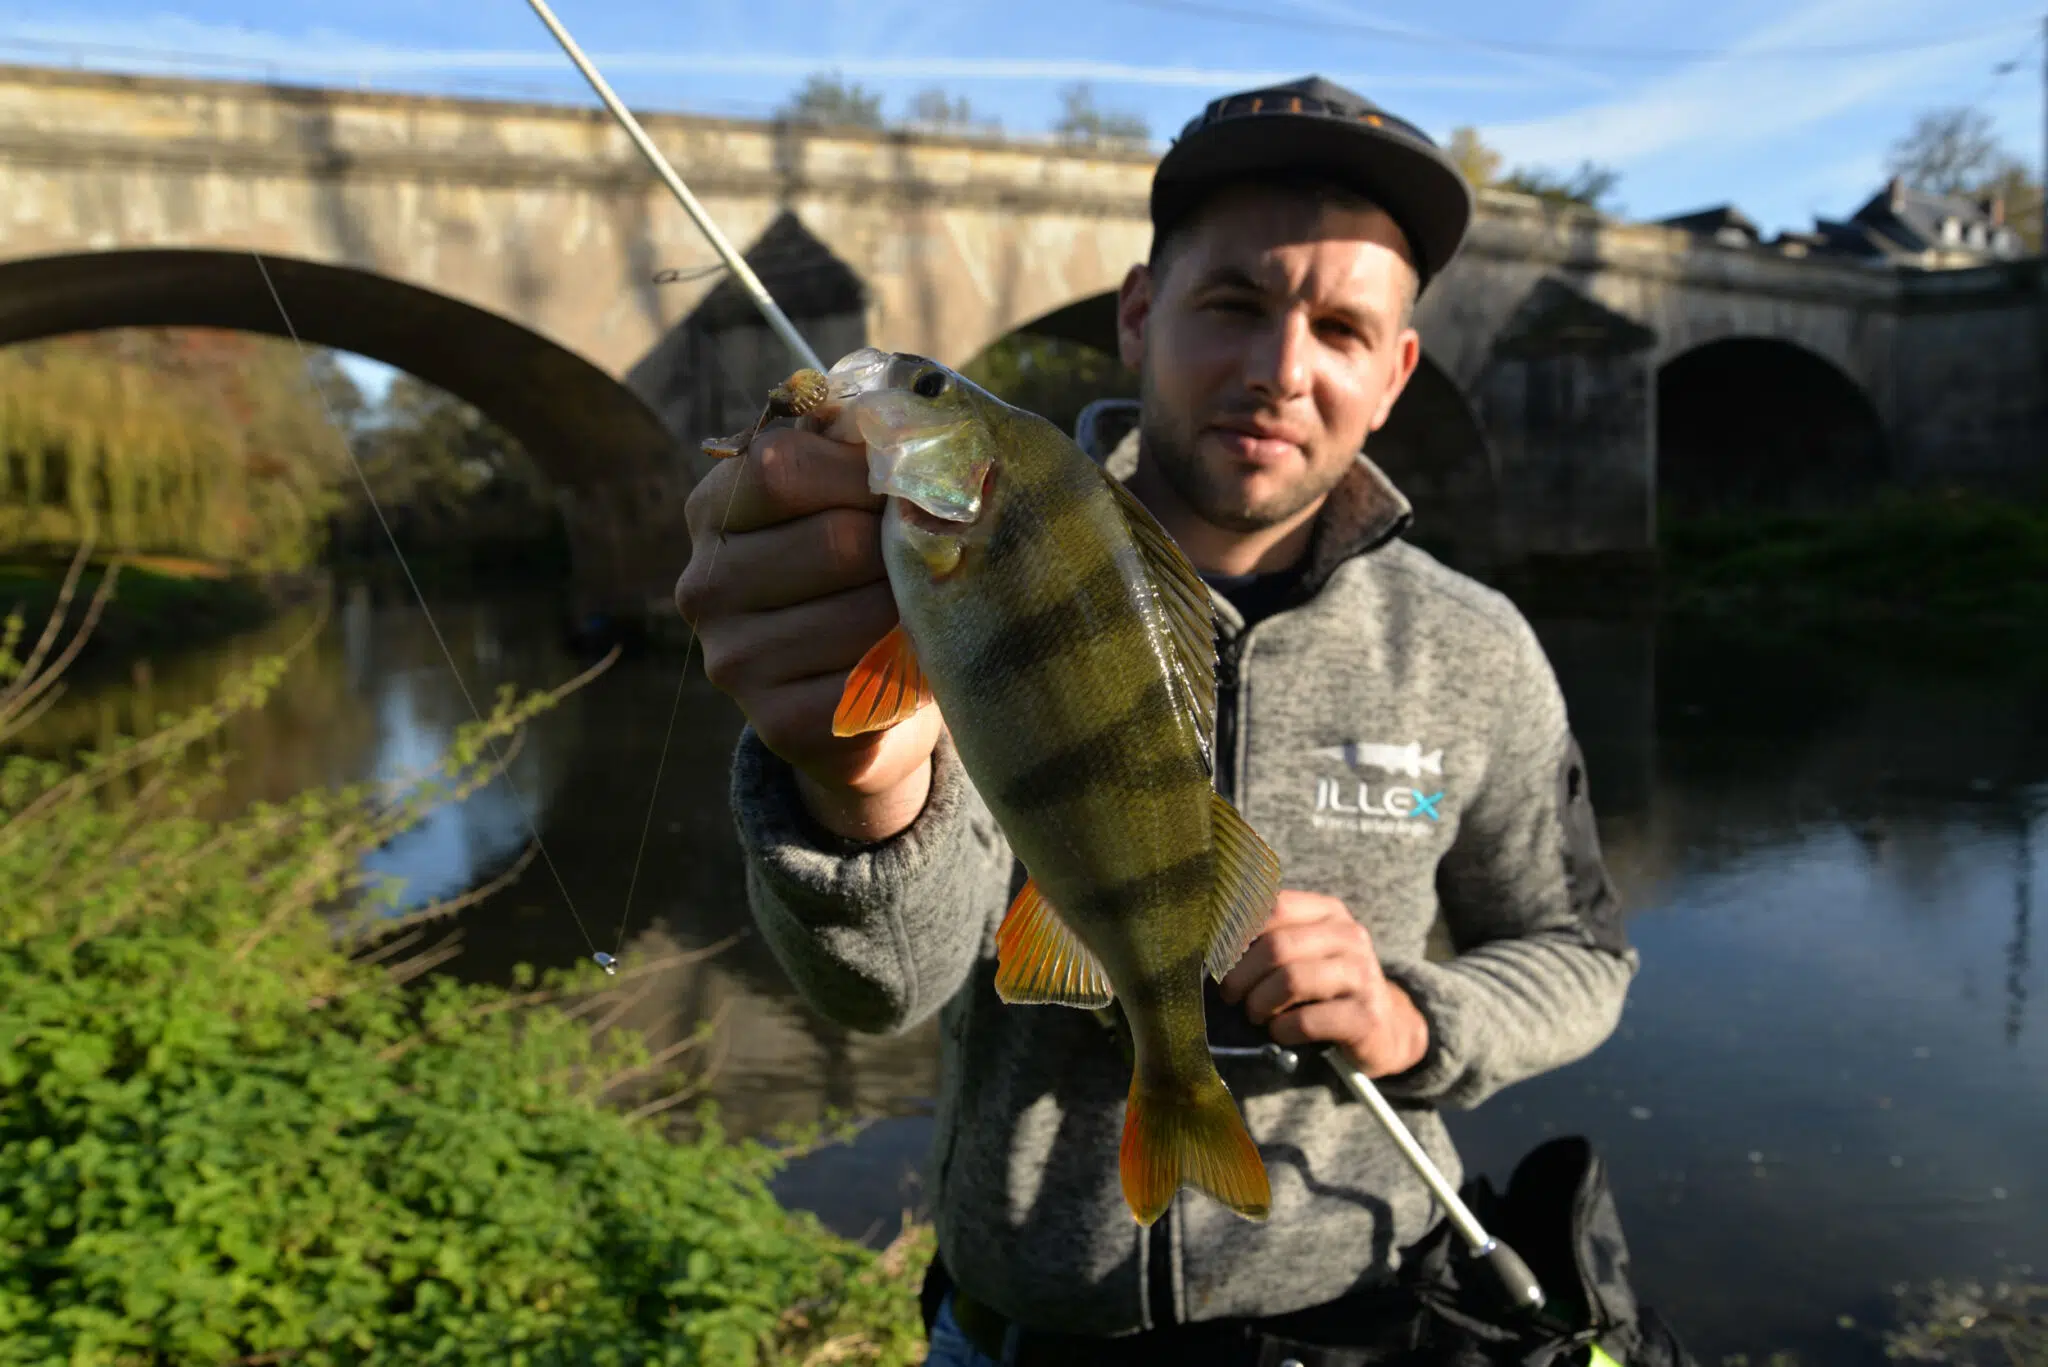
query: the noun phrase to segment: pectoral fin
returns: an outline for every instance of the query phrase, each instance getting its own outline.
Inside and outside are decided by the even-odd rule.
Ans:
[[[1205,968],[1219,982],[1237,962],[1271,912],[1280,886],[1280,865],[1277,857],[1230,802],[1219,793],[1211,795],[1212,827],[1217,873],[1211,901],[1212,931]]]
[[[908,637],[899,622],[853,668],[834,716],[834,735],[849,736],[887,729],[907,719],[934,699]]]
[[[997,945],[999,964],[995,985],[1002,1000],[1014,1004],[1055,1004],[1092,1009],[1107,1007],[1114,998],[1108,975],[1094,955],[1083,945],[1040,894],[1034,881],[1028,880],[1013,901],[998,931]]]

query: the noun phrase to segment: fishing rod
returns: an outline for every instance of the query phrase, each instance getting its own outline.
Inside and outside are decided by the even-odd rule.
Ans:
[[[1476,1257],[1491,1269],[1511,1301],[1534,1312],[1547,1302],[1540,1284],[1517,1253],[1487,1232],[1372,1083],[1340,1047],[1332,1045],[1320,1052],[1351,1094],[1366,1105],[1421,1180],[1428,1186]],[[659,176],[677,198],[757,308],[803,366],[822,372],[827,369],[681,178],[543,0],[528,0],[529,4]],[[1291,1075],[1299,1066],[1299,1056],[1277,1045],[1252,1050]]]
[[[1465,1241],[1474,1258],[1488,1267],[1508,1303],[1531,1314],[1544,1308],[1548,1299],[1539,1281],[1513,1248],[1489,1233],[1384,1098],[1383,1094],[1342,1047],[1331,1043],[1317,1051],[1353,1097],[1368,1108],[1411,1167],[1445,1209],[1455,1229]],[[1276,1043],[1253,1047],[1211,1046],[1213,1056],[1256,1058],[1291,1076],[1300,1071],[1301,1054]]]
[[[664,183],[676,197],[768,323],[804,367],[823,373],[828,368],[783,312],[758,277],[712,219],[656,145],[543,0],[528,0],[528,3]]]

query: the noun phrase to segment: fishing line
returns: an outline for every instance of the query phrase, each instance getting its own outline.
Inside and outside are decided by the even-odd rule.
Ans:
[[[463,697],[480,726],[486,723],[459,669],[350,442],[332,408],[324,388],[315,380],[312,386],[326,416],[407,581]],[[611,974],[614,965],[596,947],[555,864],[545,846],[529,808],[493,737],[484,738],[533,838],[535,846],[550,871],[570,913],[596,961]],[[252,250],[252,256],[310,379],[312,375],[310,357],[259,250]]]
[[[679,674],[667,728],[659,756],[653,786],[633,866],[619,930],[618,944],[622,948],[633,899],[669,750],[688,678],[688,668],[697,635],[692,622],[686,650]],[[705,579],[710,580],[745,468],[742,463],[736,476],[707,560]]]
[[[713,248],[730,277],[748,296],[756,309],[802,365],[822,374],[829,369],[768,292],[757,274],[727,238],[629,110],[552,11],[545,0],[528,0],[529,6]],[[620,929],[621,946],[659,791],[659,787],[687,679],[687,670],[697,633],[692,622],[681,671],[631,877]],[[710,579],[744,472],[744,446],[738,458],[741,462],[707,560],[706,579]],[[752,434],[757,436],[767,416],[765,409]]]

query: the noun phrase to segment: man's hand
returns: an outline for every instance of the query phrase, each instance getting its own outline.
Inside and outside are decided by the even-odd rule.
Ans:
[[[1385,977],[1368,931],[1340,900],[1312,892],[1282,889],[1273,912],[1250,947],[1218,986],[1225,1002],[1243,1003],[1251,1023],[1266,1026],[1274,1041],[1290,1047],[1325,1042],[1343,1044],[1370,1078],[1401,1073],[1423,1060],[1429,1041],[1426,1021],[1405,991]]]
[[[758,435],[744,456],[720,460],[692,492],[686,506],[692,556],[674,591],[679,610],[700,635],[708,680],[735,700],[767,748],[794,766],[803,801],[823,826],[847,838],[879,841],[906,829],[924,808],[941,721],[935,706],[883,732],[835,737],[831,722],[851,667],[899,620],[879,547],[882,498],[869,492],[864,448],[809,431],[778,429]]]

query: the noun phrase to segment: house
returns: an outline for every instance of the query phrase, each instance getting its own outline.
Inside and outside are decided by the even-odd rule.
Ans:
[[[2021,256],[2025,252],[2017,232],[2005,222],[2003,201],[1995,195],[1974,199],[1943,196],[1908,186],[1896,175],[1844,223],[1817,219],[1816,230],[1828,240],[1828,251],[1871,258],[1891,264],[1936,268],[1977,266]]]
[[[1812,232],[1786,231],[1766,241],[1757,225],[1733,205],[1723,205],[1657,220],[1661,224],[1731,248],[1765,250],[1798,257],[1827,256],[1856,258],[1875,265],[1938,268],[1970,267],[2020,257],[2025,251],[2018,233],[2004,221],[2004,207],[1997,195],[1971,200],[1937,195],[1906,185],[1897,176],[1845,221],[1816,219]]]

